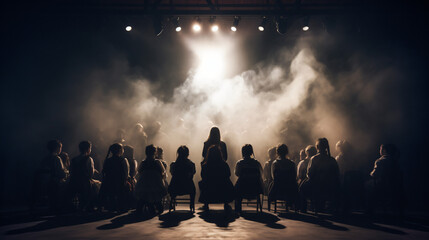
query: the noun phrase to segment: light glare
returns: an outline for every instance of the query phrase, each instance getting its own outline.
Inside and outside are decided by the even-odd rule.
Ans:
[[[231,26],[231,31],[236,32],[237,30],[238,29],[234,26]]]
[[[177,31],[175,32],[180,32],[181,31],[181,27],[179,26],[178,27],[177,26],[175,30]]]
[[[305,26],[301,29],[304,31],[308,31],[309,30],[309,26]]]
[[[192,28],[194,28],[192,29],[196,32],[200,32],[201,30],[201,25],[199,23],[195,23]]]
[[[125,30],[128,32],[130,32],[132,29],[132,27],[130,26],[126,26]]]
[[[258,29],[258,30],[262,32],[263,30],[264,32],[264,27],[263,26],[259,26]]]
[[[213,25],[211,28],[211,29],[213,32],[217,32],[219,29],[218,25]]]

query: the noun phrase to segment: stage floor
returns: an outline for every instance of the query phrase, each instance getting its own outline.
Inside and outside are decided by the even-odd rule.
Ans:
[[[10,217],[3,216],[2,223],[0,227],[1,239],[24,239],[28,240],[39,239],[128,239],[249,239],[340,239],[429,239],[429,227],[424,219],[408,218],[400,222],[396,221],[389,217],[381,219],[370,219],[360,214],[354,214],[348,217],[335,217],[328,215],[321,215],[317,217],[312,214],[300,214],[292,212],[275,214],[266,210],[262,213],[257,214],[254,207],[243,207],[244,212],[240,216],[232,212],[226,215],[222,205],[211,205],[209,213],[198,210],[193,214],[189,212],[185,206],[181,204],[176,212],[165,211],[162,215],[151,218],[138,216],[132,212],[120,214],[104,213],[76,213],[59,216],[31,217],[26,216]]]

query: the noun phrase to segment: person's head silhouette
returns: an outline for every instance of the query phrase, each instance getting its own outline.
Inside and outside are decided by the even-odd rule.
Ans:
[[[91,142],[87,141],[83,141],[79,143],[79,150],[82,155],[89,155],[91,153],[91,149],[92,145]]]
[[[47,143],[47,148],[50,154],[60,155],[59,154],[61,153],[62,149],[62,143],[58,140],[54,139],[56,140],[52,140]]]
[[[271,147],[268,151],[269,160],[273,160],[274,161],[276,159],[277,155],[277,148],[275,147]]]
[[[289,152],[287,145],[283,144],[279,144],[277,147],[277,155],[282,159],[286,158],[286,157]]]
[[[220,131],[218,127],[212,127],[210,131],[210,133],[208,137],[207,142],[211,143],[213,145],[218,145],[220,143],[221,139]]]
[[[323,155],[326,155],[331,156],[329,144],[328,140],[325,138],[319,138],[316,142],[316,147],[319,153]]]
[[[181,146],[177,149],[177,159],[187,159],[189,155],[189,150],[187,146],[183,145]]]
[[[152,144],[147,146],[146,145],[145,151],[147,158],[154,158],[155,153],[156,151],[156,147]]]
[[[242,148],[242,157],[245,158],[250,158],[252,154],[253,155],[254,154],[252,145],[250,144],[245,144]]]
[[[309,159],[315,155],[317,154],[317,150],[315,146],[311,145],[309,145],[305,148],[306,158]]]
[[[112,144],[109,148],[109,150],[106,158],[108,157],[111,152],[112,154],[112,156],[122,156],[124,151],[122,144],[118,143],[116,143]]]

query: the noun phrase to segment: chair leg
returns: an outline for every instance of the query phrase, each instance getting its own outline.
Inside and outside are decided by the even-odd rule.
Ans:
[[[175,198],[172,197],[170,200],[169,209],[169,211],[170,213],[173,208],[173,206]]]
[[[275,200],[274,203],[274,213],[277,213],[277,200]]]
[[[269,212],[270,210],[271,212],[271,201],[268,200],[267,202],[268,206],[267,208]]]

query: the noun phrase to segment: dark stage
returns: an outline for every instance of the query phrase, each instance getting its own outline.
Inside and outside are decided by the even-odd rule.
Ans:
[[[429,173],[428,149],[429,143],[429,9],[424,1],[316,0],[191,0],[90,0],[84,1],[62,0],[1,2],[0,96],[1,122],[0,199],[1,239],[222,239],[429,239]],[[105,180],[104,164],[115,155],[124,164],[110,169],[121,169],[130,203],[143,171],[139,168],[148,156],[144,147],[152,145],[153,160],[162,159],[156,166],[162,176],[162,189],[172,182],[171,164],[179,159],[188,162],[192,177],[187,183],[196,185],[197,208],[203,169],[210,147],[216,144],[226,178],[220,193],[231,196],[239,174],[235,170],[240,159],[246,158],[242,147],[247,146],[248,157],[258,167],[266,194],[274,188],[273,162],[281,159],[288,163],[288,180],[292,179],[295,199],[308,200],[319,188],[310,186],[307,194],[300,184],[311,180],[309,166],[315,154],[326,155],[335,171],[319,179],[319,183],[332,176],[336,183],[321,185],[336,188],[329,201],[338,207],[336,214],[291,213],[274,214],[266,209],[257,215],[254,207],[247,206],[241,216],[232,212],[225,215],[220,204],[208,212],[187,213],[182,205],[176,213],[165,212],[159,217],[139,217],[132,212],[119,214],[98,211],[103,204],[99,192],[100,182]],[[85,191],[70,183],[72,159],[89,161],[78,166],[89,168]],[[376,159],[393,163],[387,175],[392,182],[377,185]],[[75,198],[82,198],[87,212],[80,211],[56,215],[46,214],[48,206],[61,213]],[[125,152],[125,146],[132,146],[127,153],[127,165],[121,151]],[[49,184],[42,184],[43,174],[49,175]],[[109,200],[119,205],[119,195]],[[69,160],[58,155],[67,151]],[[210,134],[215,125],[218,133]],[[27,209],[37,206],[32,213]]]
[[[36,218],[11,217],[9,221],[5,219],[0,228],[2,239],[119,239],[427,239],[429,235],[429,227],[424,216],[411,216],[399,221],[389,216],[379,217],[371,219],[356,213],[346,217],[334,217],[328,214],[321,214],[316,217],[313,213],[303,214],[291,212],[285,212],[282,208],[277,215],[264,209],[263,213],[256,213],[255,208],[250,206],[244,207],[241,216],[231,213],[225,214],[221,205],[214,205],[208,213],[198,210],[193,215],[183,206],[179,206],[175,212],[168,213],[168,211],[158,217],[151,218],[139,216],[132,212],[120,214],[104,213],[69,214],[57,217],[51,216]]]

